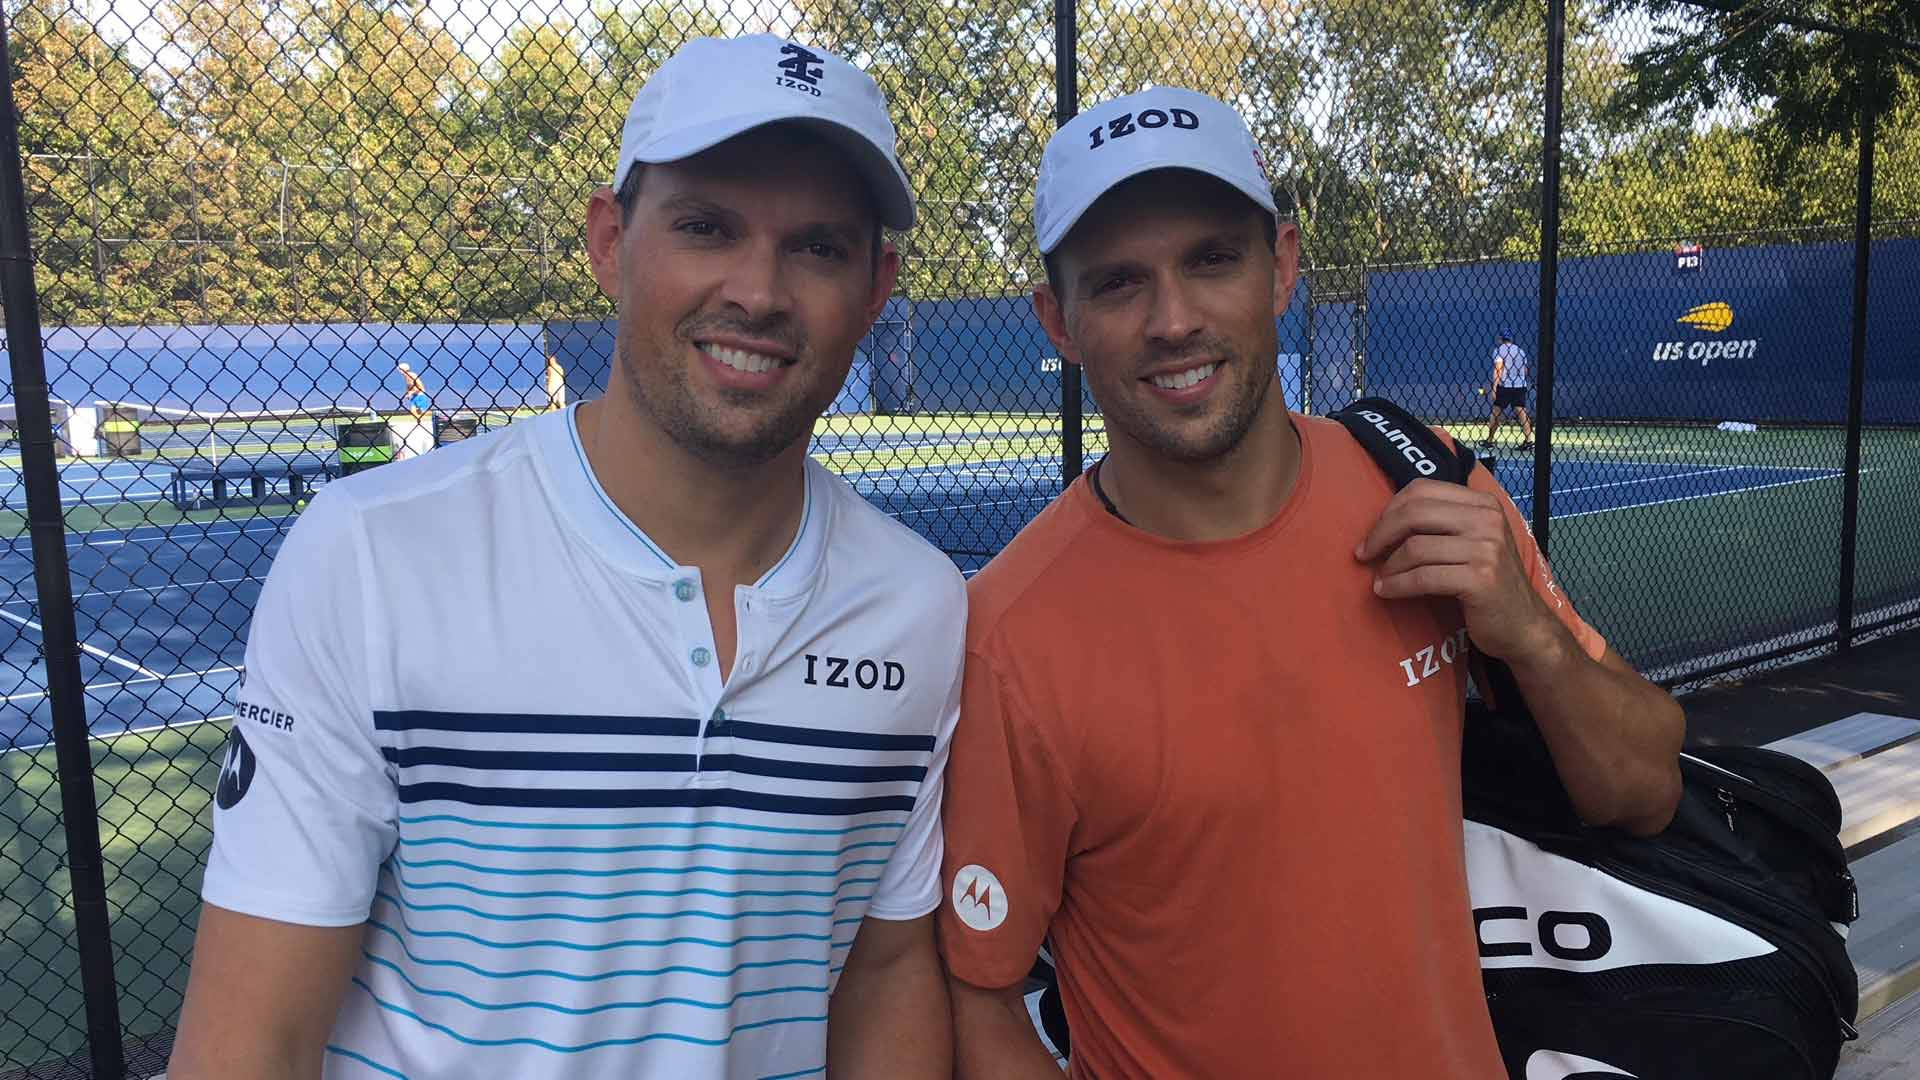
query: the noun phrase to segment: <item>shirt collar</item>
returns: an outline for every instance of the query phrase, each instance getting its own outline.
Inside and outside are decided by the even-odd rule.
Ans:
[[[667,580],[683,575],[689,568],[677,563],[615,504],[596,477],[578,433],[576,403],[557,415],[535,421],[534,444],[544,477],[560,512],[602,556],[631,573],[650,579]],[[833,508],[832,475],[809,457],[805,467],[802,515],[794,539],[780,559],[751,587],[775,597],[805,594],[818,578],[827,549]]]

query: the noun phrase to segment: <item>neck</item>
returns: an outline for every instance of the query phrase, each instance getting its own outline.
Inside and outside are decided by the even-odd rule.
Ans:
[[[1100,477],[1104,490],[1128,520],[1143,531],[1181,541],[1205,542],[1229,539],[1250,533],[1274,520],[1291,495],[1299,472],[1300,442],[1279,396],[1269,393],[1245,436],[1234,448],[1219,457],[1203,462],[1181,461],[1158,454],[1110,427],[1111,450],[1101,465]]]
[[[688,453],[632,408],[618,409],[617,390],[579,407],[576,417],[582,444],[594,475],[616,506],[676,562],[700,567],[710,586],[745,584],[757,580],[789,549],[798,528],[804,501],[804,439],[769,461],[753,465],[718,465]]]

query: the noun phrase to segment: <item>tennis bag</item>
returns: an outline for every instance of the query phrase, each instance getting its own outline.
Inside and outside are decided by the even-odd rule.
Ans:
[[[1671,826],[1648,839],[1580,823],[1507,666],[1477,655],[1462,748],[1467,868],[1485,992],[1504,1062],[1512,1080],[1592,1080],[1619,1075],[1644,1080],[1828,1080],[1835,1071],[1840,1045],[1854,1037],[1858,982],[1845,948],[1847,926],[1858,917],[1857,894],[1837,836],[1842,812],[1832,786],[1817,769],[1793,757],[1760,748],[1696,746],[1680,756],[1683,795]],[[1469,450],[1450,444],[1388,400],[1365,397],[1335,415],[1400,487],[1421,476],[1464,484],[1477,463]]]
[[[1817,769],[1788,755],[1758,748],[1696,746],[1680,756],[1683,794],[1671,826],[1653,838],[1582,825],[1508,668],[1493,659],[1476,655],[1462,748],[1467,869],[1486,997],[1506,1070],[1513,1080],[1830,1080],[1842,1042],[1856,1038],[1857,977],[1845,949],[1846,928],[1858,915],[1856,890],[1837,837],[1842,812],[1832,786]],[[1469,450],[1451,445],[1390,401],[1368,397],[1335,414],[1400,488],[1421,476],[1464,484],[1477,463]],[[1071,1045],[1050,956],[1031,973],[1041,993],[1033,1009],[1048,1040],[1065,1053]]]

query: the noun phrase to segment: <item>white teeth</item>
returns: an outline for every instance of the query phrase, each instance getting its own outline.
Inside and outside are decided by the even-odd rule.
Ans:
[[[1176,390],[1192,386],[1212,375],[1217,368],[1217,363],[1209,363],[1186,371],[1167,375],[1157,375],[1152,377],[1153,384],[1163,389]]]
[[[730,368],[750,373],[763,373],[781,365],[782,361],[776,357],[726,347],[711,343],[701,343],[703,350]]]

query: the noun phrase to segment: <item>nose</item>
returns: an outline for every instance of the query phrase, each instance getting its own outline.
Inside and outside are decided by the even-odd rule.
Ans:
[[[1205,330],[1204,316],[1184,282],[1177,276],[1170,276],[1157,284],[1153,293],[1148,319],[1147,332],[1149,339],[1158,344],[1174,347],[1180,347]]]
[[[746,322],[755,322],[785,314],[791,309],[791,295],[781,250],[770,238],[763,238],[739,246],[737,257],[730,262],[721,289],[721,299],[741,313]]]

